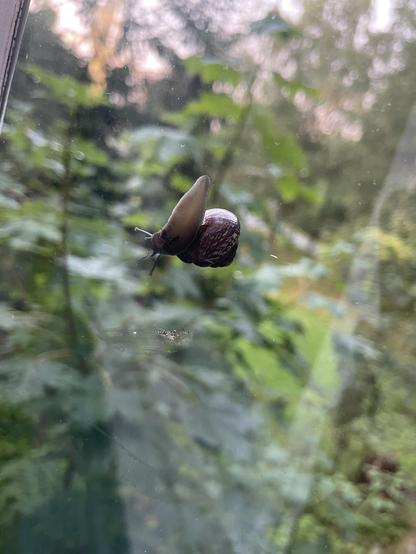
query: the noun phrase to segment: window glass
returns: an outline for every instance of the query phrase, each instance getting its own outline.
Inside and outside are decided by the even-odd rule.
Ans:
[[[31,5],[0,141],[0,553],[179,554],[410,554],[416,550],[415,306],[416,302],[415,152],[416,6],[404,0],[378,1],[294,0],[290,2],[179,0],[36,0]],[[193,192],[169,215],[195,181]]]

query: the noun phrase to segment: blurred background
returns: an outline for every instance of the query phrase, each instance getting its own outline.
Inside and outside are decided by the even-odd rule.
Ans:
[[[416,294],[415,154],[416,150],[416,2],[408,0],[209,1],[205,0],[33,0],[0,144],[0,553],[119,554],[322,554],[414,554],[416,550],[416,343],[414,333]],[[133,229],[135,225],[154,232],[161,228],[179,198],[202,173],[210,175],[214,183],[208,207],[224,207],[238,214],[242,230],[236,261],[227,268],[200,268],[165,255],[150,278],[144,236]]]

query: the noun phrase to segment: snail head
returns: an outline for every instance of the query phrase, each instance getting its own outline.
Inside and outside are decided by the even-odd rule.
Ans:
[[[190,246],[195,238],[204,218],[206,208],[208,193],[211,186],[211,179],[206,175],[199,177],[189,190],[183,195],[174,208],[165,225],[157,232],[153,234],[135,226],[135,230],[141,232],[146,235],[146,240],[150,242],[149,254],[146,257],[154,258],[154,264],[152,268],[151,273],[155,267],[161,254],[173,255],[177,255]]]
[[[162,231],[152,234],[147,231],[137,227],[133,230],[141,232],[146,235],[145,237],[145,241],[150,242],[149,248],[147,254],[143,257],[137,261],[142,261],[149,258],[154,258],[152,267],[150,271],[151,276],[157,264],[163,249],[163,240],[161,235]]]
[[[153,255],[163,252],[166,241],[165,237],[164,236],[165,232],[162,230],[160,230],[149,237],[149,240],[151,240],[151,245],[153,252],[152,256]]]

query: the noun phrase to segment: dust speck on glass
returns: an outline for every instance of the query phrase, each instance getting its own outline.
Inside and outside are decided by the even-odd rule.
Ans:
[[[410,554],[416,550],[416,342],[414,337],[416,302],[415,156],[416,152],[416,5],[405,0],[340,2],[335,0],[249,1],[172,0],[32,0],[0,139],[0,554],[322,554]],[[151,261],[159,265],[150,277]]]

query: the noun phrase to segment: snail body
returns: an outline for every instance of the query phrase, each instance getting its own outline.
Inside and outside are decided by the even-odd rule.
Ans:
[[[186,193],[182,197],[176,205],[166,223],[161,230],[153,235],[151,241],[154,254],[161,253],[159,254],[177,255],[187,247],[195,237],[200,226],[203,220],[207,202],[208,193],[211,187],[211,179],[205,175],[200,177]]]
[[[166,223],[161,230],[153,234],[138,228],[136,229],[146,234],[151,244],[152,252],[151,256],[155,259],[151,274],[161,254],[176,255],[185,263],[192,263],[199,266],[223,267],[232,263],[237,250],[240,231],[240,225],[237,217],[230,211],[218,208],[206,210],[208,194],[211,187],[211,179],[205,175],[198,178],[191,188],[182,197],[176,205]]]

